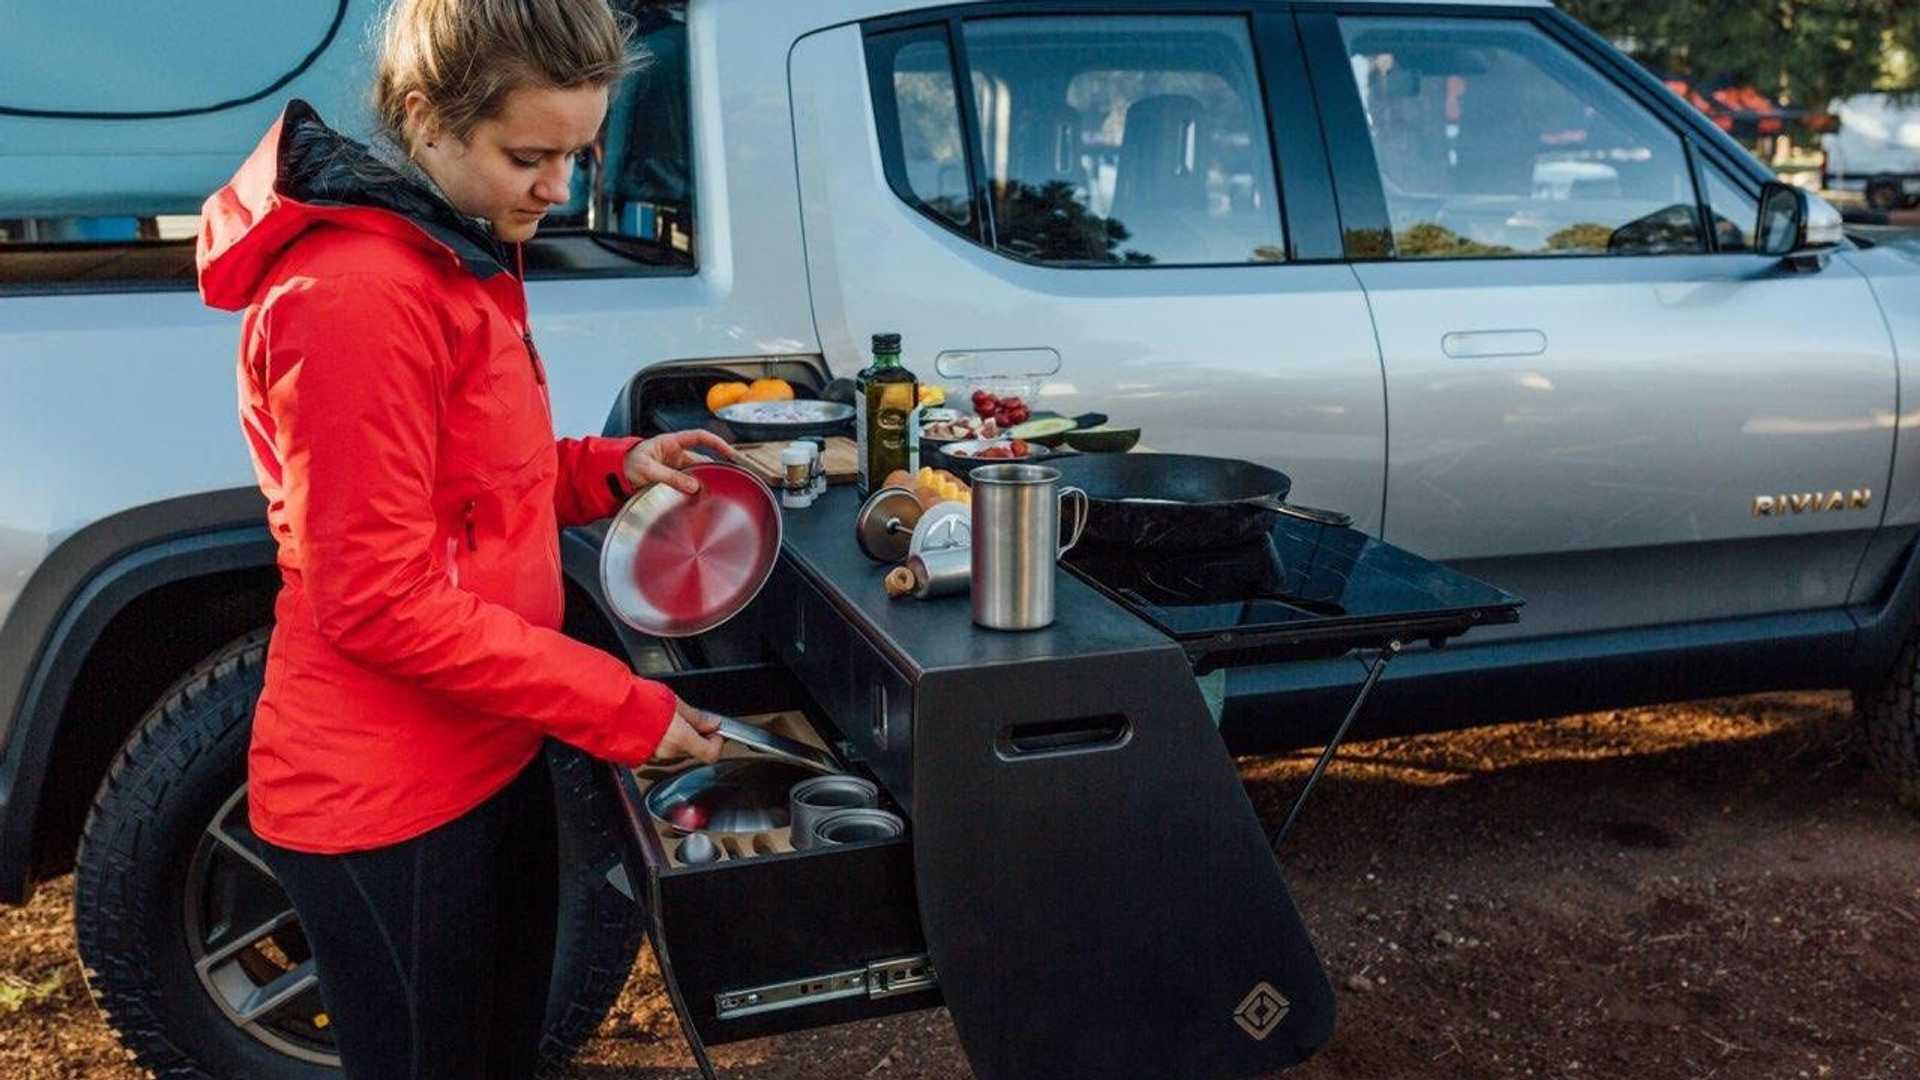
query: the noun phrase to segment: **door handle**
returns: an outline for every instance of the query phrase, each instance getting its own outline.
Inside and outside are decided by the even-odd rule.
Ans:
[[[1534,356],[1543,354],[1547,347],[1547,337],[1542,331],[1528,329],[1512,330],[1460,331],[1444,334],[1441,343],[1444,354],[1452,358],[1484,358]]]

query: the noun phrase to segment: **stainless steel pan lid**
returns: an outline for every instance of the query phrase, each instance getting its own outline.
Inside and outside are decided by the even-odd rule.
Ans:
[[[650,817],[681,834],[695,832],[749,834],[785,827],[789,824],[788,792],[797,783],[813,775],[809,770],[781,761],[761,759],[732,759],[691,768],[651,787],[644,801]]]
[[[629,626],[657,637],[683,637],[705,632],[725,622],[751,602],[771,575],[781,543],[782,521],[776,496],[748,469],[719,461],[691,465],[683,471],[701,481],[702,493],[693,497],[665,484],[654,484],[635,494],[614,518],[602,547],[600,566],[603,592],[613,613]]]

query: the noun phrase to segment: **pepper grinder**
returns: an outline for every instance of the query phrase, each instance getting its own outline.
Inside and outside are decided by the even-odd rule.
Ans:
[[[796,439],[781,450],[782,489],[781,500],[784,508],[802,508],[811,506],[816,496],[815,477],[820,467],[818,448],[811,442]]]

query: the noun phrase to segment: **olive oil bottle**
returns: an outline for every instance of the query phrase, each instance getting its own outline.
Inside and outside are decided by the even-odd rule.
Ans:
[[[918,379],[900,363],[901,337],[899,333],[878,333],[872,337],[873,363],[855,376],[857,484],[863,497],[881,484],[891,471],[909,468],[908,418],[917,403]]]

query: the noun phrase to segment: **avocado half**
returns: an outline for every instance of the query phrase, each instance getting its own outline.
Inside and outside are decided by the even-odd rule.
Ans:
[[[1123,428],[1094,427],[1070,430],[1063,434],[1067,445],[1076,450],[1091,453],[1128,451],[1138,443],[1141,433],[1139,428]]]
[[[1077,428],[1077,422],[1070,418],[1054,416],[1030,419],[1009,429],[1006,433],[1009,437],[1035,443],[1051,448],[1059,446],[1063,436]]]

